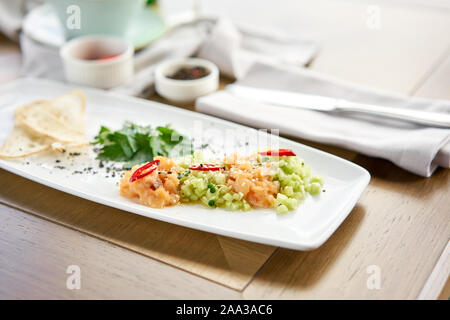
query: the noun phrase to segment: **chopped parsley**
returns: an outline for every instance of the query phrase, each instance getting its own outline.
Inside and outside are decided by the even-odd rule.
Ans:
[[[124,162],[123,169],[129,169],[134,165],[152,161],[155,156],[177,157],[193,153],[193,148],[191,139],[178,133],[168,125],[154,128],[150,126],[141,126],[126,120],[121,130],[114,131],[104,126],[101,127],[99,132],[92,144],[101,146],[97,159],[102,160],[120,162]]]

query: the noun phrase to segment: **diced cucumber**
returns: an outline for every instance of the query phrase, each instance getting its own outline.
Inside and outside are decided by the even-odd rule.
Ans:
[[[286,205],[280,205],[276,207],[276,210],[278,214],[284,214],[288,213],[289,210]]]
[[[297,207],[304,199],[308,193],[314,195],[320,193],[323,183],[323,178],[315,175],[311,176],[311,168],[305,164],[304,161],[296,157],[290,157],[280,157],[279,161],[273,163],[272,179],[279,183],[280,191],[277,195],[274,205],[278,213],[284,213]]]

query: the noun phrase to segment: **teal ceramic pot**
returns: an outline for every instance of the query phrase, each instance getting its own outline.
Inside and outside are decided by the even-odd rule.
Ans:
[[[145,0],[47,0],[53,7],[64,29],[66,39],[68,40],[80,36],[98,34],[112,35],[126,37],[130,29],[130,25],[138,13],[145,6]]]

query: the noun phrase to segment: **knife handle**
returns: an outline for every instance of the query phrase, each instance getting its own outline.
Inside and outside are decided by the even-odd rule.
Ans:
[[[450,128],[450,114],[423,111],[411,109],[387,107],[381,106],[351,102],[346,100],[337,100],[335,105],[336,109],[335,110],[339,112],[352,112],[380,116],[403,121],[406,121],[418,124],[436,127]]]

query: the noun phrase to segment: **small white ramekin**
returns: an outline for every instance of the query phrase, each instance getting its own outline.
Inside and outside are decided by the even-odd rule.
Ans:
[[[173,59],[162,62],[157,67],[155,71],[155,88],[158,94],[168,100],[176,103],[185,104],[192,103],[197,98],[217,90],[219,82],[219,72],[217,66],[211,62],[207,60],[195,58],[183,58],[181,59]],[[200,66],[206,68],[210,73],[206,76],[198,79],[190,80],[178,80],[167,77],[179,68],[185,66]]]
[[[133,46],[123,39],[118,37],[102,35],[90,35],[76,38],[64,44],[60,50],[60,55],[62,59],[67,82],[100,88],[107,89],[123,84],[132,78],[134,72],[133,57],[134,50]],[[115,55],[114,57],[104,60],[95,60],[95,58],[104,57],[104,56]]]

